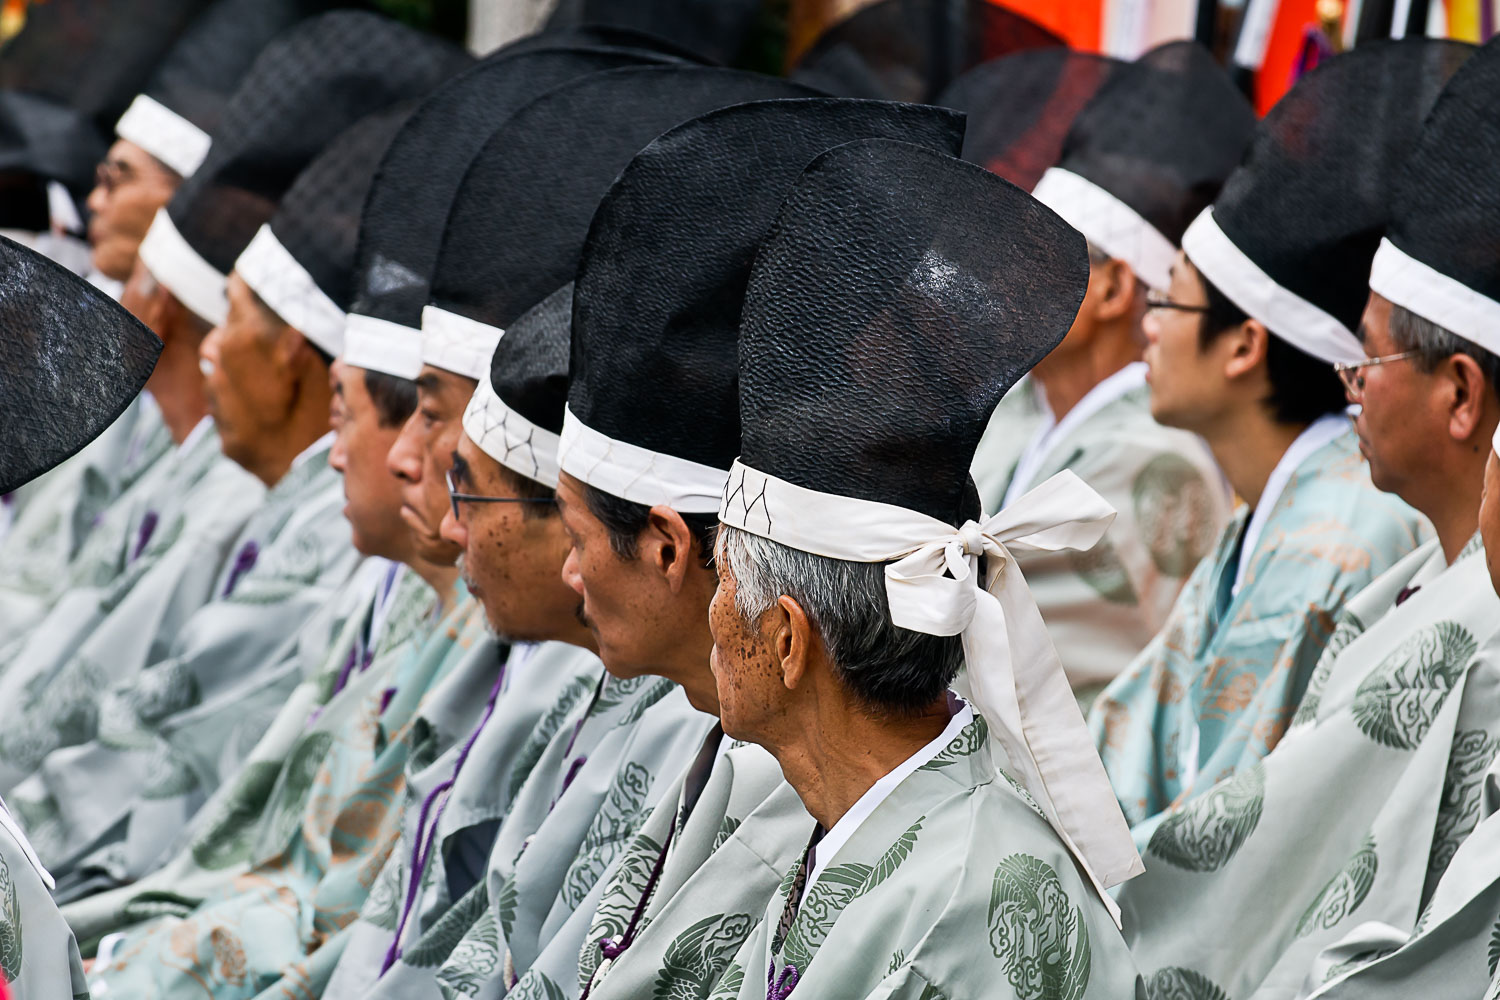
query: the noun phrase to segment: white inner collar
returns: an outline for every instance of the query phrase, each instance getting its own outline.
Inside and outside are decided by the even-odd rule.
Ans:
[[[1353,428],[1346,414],[1326,414],[1311,424],[1297,437],[1278,462],[1269,477],[1243,536],[1232,593],[1237,595],[1244,581],[1247,569],[1265,526],[1296,470],[1313,454]]]
[[[177,454],[182,455],[188,454],[194,446],[210,432],[213,426],[212,418],[205,416],[198,422],[184,439],[178,448]]]
[[[856,802],[814,846],[813,853],[815,863],[806,882],[809,887],[815,883],[823,871],[861,825],[892,792],[910,775],[945,749],[973,719],[973,708],[966,703],[958,702],[958,707],[942,734],[924,746],[913,755],[879,780]]]
[[[1147,366],[1143,361],[1130,363],[1097,384],[1059,421],[1051,414],[1049,407],[1020,458],[1005,494],[1002,506],[1008,506],[1032,487],[1053,447],[1100,410],[1135,389],[1145,385]],[[1045,407],[1045,391],[1040,391],[1038,397]]]
[[[330,430],[310,445],[294,458],[291,465],[292,470],[298,468],[319,452],[330,449],[336,437],[335,432]]]

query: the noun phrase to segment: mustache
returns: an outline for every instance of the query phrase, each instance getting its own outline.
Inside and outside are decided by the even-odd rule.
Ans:
[[[593,624],[585,613],[583,600],[579,600],[574,610],[575,617],[582,626],[592,629]]]

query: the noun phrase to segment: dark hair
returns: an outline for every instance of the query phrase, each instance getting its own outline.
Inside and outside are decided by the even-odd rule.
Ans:
[[[1263,401],[1275,421],[1282,424],[1304,426],[1325,415],[1341,413],[1347,406],[1347,398],[1341,382],[1330,364],[1310,355],[1274,334],[1267,337],[1266,365],[1271,392]],[[1203,315],[1199,333],[1200,348],[1206,349],[1221,335],[1245,322],[1249,317],[1200,272],[1208,309]]]
[[[583,482],[583,496],[590,513],[602,523],[608,532],[612,549],[621,559],[634,559],[638,553],[638,540],[649,524],[649,507],[615,496]],[[712,567],[719,521],[717,515],[680,513],[699,547],[700,560],[705,568]]]
[[[401,427],[415,410],[417,401],[416,385],[409,380],[376,370],[364,369],[364,381],[366,390],[376,410],[380,426],[384,428]]]
[[[1474,360],[1495,392],[1500,396],[1500,357],[1439,325],[1393,302],[1389,322],[1390,333],[1394,343],[1400,351],[1417,351],[1415,362],[1421,372],[1430,373],[1443,361],[1457,354],[1462,354]]]
[[[538,481],[503,465],[499,465],[504,490],[517,497],[527,499],[555,501],[555,490]],[[558,509],[554,501],[547,503],[526,503],[521,505],[524,519],[543,519],[556,516]]]

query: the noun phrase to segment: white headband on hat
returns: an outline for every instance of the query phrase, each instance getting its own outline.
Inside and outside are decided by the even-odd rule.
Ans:
[[[1119,909],[1106,891],[1145,870],[1039,610],[1012,553],[1087,549],[1098,543],[1117,512],[1071,471],[1060,472],[991,518],[957,527],[903,507],[809,490],[735,462],[718,516],[725,524],[805,552],[845,561],[883,563],[892,622],[900,627],[932,635],[962,635],[967,670],[956,686],[990,725],[990,734],[1120,925]],[[987,557],[987,579],[978,578],[977,559]]]
[[[1182,243],[1184,252],[1202,275],[1251,318],[1258,320],[1273,334],[1303,351],[1330,364],[1358,362],[1365,357],[1363,346],[1353,332],[1320,307],[1280,285],[1229,239],[1217,223],[1211,207],[1202,212],[1185,232]]]
[[[559,467],[571,476],[614,496],[648,506],[666,506],[681,513],[713,513],[718,511],[729,473],[688,460],[614,439],[584,424],[569,408],[565,412],[559,452]]]
[[[558,483],[560,435],[534,423],[507,405],[495,392],[487,372],[480,382],[464,413],[463,426],[470,439],[490,457],[515,473],[555,489]]]
[[[1112,257],[1125,261],[1149,287],[1164,292],[1170,283],[1170,271],[1176,256],[1176,246],[1127,204],[1108,191],[1078,174],[1055,166],[1046,171],[1032,192],[1033,196],[1085,236],[1088,241]]]
[[[153,277],[180,302],[203,320],[217,326],[223,324],[228,314],[227,278],[199,254],[178,231],[166,208],[160,208],[139,248],[139,256]]]
[[[498,328],[441,308],[429,305],[424,308],[422,315],[422,362],[477,381],[488,373],[493,354],[504,331]]]
[[[422,332],[391,321],[351,312],[347,317],[344,330],[342,360],[351,365],[410,380],[416,379],[422,368]]]
[[[269,224],[264,224],[235,263],[235,271],[286,324],[297,330],[330,355],[338,358],[342,353],[346,314],[318,286],[313,278],[277,238]]]
[[[1382,239],[1372,265],[1370,289],[1382,297],[1495,354],[1500,354],[1500,303],[1485,296],[1408,254],[1388,239]]]
[[[211,145],[211,137],[196,125],[149,96],[143,94],[137,96],[116,125],[116,134],[121,138],[136,145],[184,178],[193,174],[206,158]]]

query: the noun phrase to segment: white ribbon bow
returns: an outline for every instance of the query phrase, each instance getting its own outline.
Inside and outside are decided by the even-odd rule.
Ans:
[[[1106,891],[1145,870],[1038,608],[1012,553],[1086,550],[1098,543],[1116,515],[1115,510],[1071,471],[1060,472],[982,523],[970,521],[957,529],[925,515],[891,505],[811,491],[736,463],[719,517],[725,523],[813,554],[851,561],[886,563],[886,587],[893,624],[930,635],[962,635],[967,668],[957,687],[989,724],[989,734],[1099,893],[1118,926],[1120,911]],[[978,556],[988,559],[985,587],[976,579]]]

